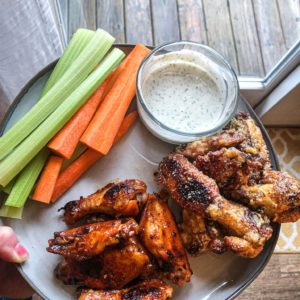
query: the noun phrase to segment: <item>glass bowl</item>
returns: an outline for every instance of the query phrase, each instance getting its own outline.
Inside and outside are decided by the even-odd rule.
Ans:
[[[178,41],[161,45],[154,49],[143,61],[139,68],[137,76],[137,104],[140,117],[145,126],[156,136],[162,140],[170,143],[177,144],[190,142],[196,140],[202,136],[211,135],[224,127],[236,113],[239,91],[238,82],[235,73],[230,65],[218,52],[207,46],[195,42],[183,41]],[[178,54],[182,50],[188,50],[193,51],[205,58],[208,63],[199,65],[202,70],[212,75],[212,71],[217,74],[220,82],[222,82],[222,99],[223,105],[220,113],[216,116],[211,125],[207,124],[204,128],[196,132],[181,131],[168,126],[158,119],[150,108],[144,96],[144,85],[145,81],[157,68],[161,58],[166,54],[172,54],[168,58],[175,54],[175,57],[179,57]],[[193,59],[193,63],[201,64],[196,59],[196,63]],[[183,56],[181,59],[188,59]],[[163,63],[168,63],[168,60]],[[169,63],[172,63],[171,58]],[[191,61],[187,60],[188,64]]]

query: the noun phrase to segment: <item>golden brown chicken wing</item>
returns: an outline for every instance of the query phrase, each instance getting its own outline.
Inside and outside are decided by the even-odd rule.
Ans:
[[[265,166],[264,161],[255,156],[248,155],[233,147],[231,148],[225,148],[215,151],[210,151],[205,155],[197,157],[194,163],[196,167],[206,175],[214,179],[216,182],[222,193],[229,197],[230,197],[230,192],[243,185],[254,184],[260,180],[261,180],[263,171]]]
[[[69,277],[74,278],[90,288],[105,289],[116,289],[123,288],[128,283],[142,274],[144,269],[150,261],[150,260],[145,250],[138,240],[137,238],[130,238],[128,241],[115,247],[106,249],[101,255],[88,260],[82,261],[79,262],[71,259],[67,259]]]
[[[224,147],[229,147],[236,146],[240,144],[244,141],[246,137],[238,131],[234,129],[230,130],[223,130],[219,132],[212,136],[204,137],[196,141],[186,144],[180,145],[176,150],[177,154],[181,154],[190,159],[194,160],[197,156],[206,154],[207,152],[220,149]]]
[[[262,210],[272,221],[281,223],[297,221],[300,217],[300,186],[297,180],[284,172],[273,171],[267,168],[254,156],[250,156],[236,149],[229,149],[223,148],[223,149],[209,153],[204,156],[198,156],[194,163],[198,169],[211,178],[215,179],[221,190],[224,195],[236,201],[245,203],[252,208]]]
[[[250,257],[255,257],[261,252],[265,243],[272,235],[272,227],[270,226],[268,218],[258,213],[253,211],[242,205],[227,200],[220,196],[214,200],[213,203],[207,207],[206,213],[209,218],[221,224],[228,233],[224,238],[225,245],[232,251],[241,256]],[[235,239],[231,239],[231,243],[226,242],[232,235]],[[234,242],[238,242],[235,247]],[[249,255],[251,253],[254,255]]]
[[[146,190],[147,186],[143,181],[132,179],[108,184],[104,187],[93,194],[76,201],[71,201],[66,204],[64,208],[65,212],[64,215],[64,219],[67,224],[73,224],[88,214],[99,213],[107,214],[115,217],[124,216],[132,217],[137,216],[140,211],[140,209],[144,204],[147,198]]]
[[[270,164],[269,155],[266,144],[263,138],[261,131],[249,114],[244,112],[239,112],[230,122],[224,129],[226,131],[230,131],[235,130],[241,133],[245,138],[243,142],[236,146],[241,151],[250,155],[255,156],[264,161],[265,168],[270,168]],[[213,150],[215,149],[210,149]]]
[[[183,285],[190,280],[192,273],[182,241],[172,214],[166,202],[153,195],[149,195],[149,197],[141,218],[139,234],[141,240],[145,246],[154,256],[158,261],[161,268],[165,272],[168,279],[172,280],[172,282],[178,285]]]
[[[260,252],[265,242],[271,237],[272,229],[267,218],[239,204],[227,200],[220,195],[219,190],[214,180],[208,177],[201,172],[183,156],[179,154],[171,154],[162,160],[159,166],[158,175],[158,183],[163,184],[173,198],[181,207],[186,208],[207,218],[215,221],[224,227],[227,232],[230,232],[230,236],[234,236],[246,241],[248,243],[240,243],[234,248],[232,243],[238,239],[236,239],[227,245],[233,251],[242,256],[246,253],[255,253],[246,248],[251,247],[256,250],[259,249],[256,253]]]
[[[158,170],[157,182],[166,188],[173,199],[177,201],[180,206],[204,216],[207,208],[211,204],[213,199],[219,197],[219,190],[214,180],[206,176],[201,172],[181,154],[173,154],[171,153],[160,162]]]
[[[118,244],[121,241],[132,237],[138,233],[138,224],[132,219],[127,219],[123,220],[115,220],[96,223],[85,225],[64,231],[54,233],[54,239],[48,240],[49,246],[46,251],[53,253],[59,254],[65,257],[77,260],[84,260],[100,254],[103,252],[106,247]]]
[[[246,203],[250,206],[256,209],[260,209],[275,222],[281,223],[297,221],[300,217],[300,185],[297,180],[285,172],[273,171],[269,170],[264,172],[264,175],[261,184],[250,186],[245,185],[236,190],[231,193],[233,199],[240,200]]]
[[[176,150],[177,153],[182,154],[186,157],[192,160],[196,159],[200,155],[205,155],[210,151],[214,151],[226,148],[234,147],[248,155],[254,156],[253,160],[259,160],[266,168],[270,168],[269,154],[260,129],[257,127],[253,119],[246,113],[240,111],[223,130],[211,136],[205,137],[191,143],[185,145],[179,146]]]
[[[202,216],[183,208],[182,215],[182,223],[178,225],[184,245],[187,250],[191,255],[196,256],[207,251],[211,251],[218,254],[224,253],[226,251],[226,247],[223,239],[224,235],[220,226],[216,222],[206,219]]]
[[[154,279],[154,280],[145,281],[140,283],[136,285],[125,289],[119,290],[114,290],[110,291],[85,289],[82,290],[78,300],[165,300],[171,298],[173,291],[172,287],[168,285],[162,281]]]

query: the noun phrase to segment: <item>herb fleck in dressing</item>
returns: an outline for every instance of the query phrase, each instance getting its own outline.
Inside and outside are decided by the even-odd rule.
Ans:
[[[223,94],[224,89],[222,80],[212,64],[212,62],[201,54],[191,50],[181,50],[181,51],[169,53],[158,57],[155,63],[156,69],[153,68],[143,84],[143,95],[147,106],[151,113],[163,124],[173,129],[184,132],[193,133],[209,129],[215,125],[223,110],[225,98]]]

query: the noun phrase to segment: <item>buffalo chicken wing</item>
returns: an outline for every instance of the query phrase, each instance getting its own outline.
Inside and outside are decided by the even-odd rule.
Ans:
[[[64,219],[67,224],[73,224],[85,216],[90,214],[99,213],[105,214],[118,217],[121,216],[133,217],[138,215],[147,198],[146,190],[148,186],[142,181],[133,179],[114,183],[110,183],[101,189],[85,198],[81,198],[80,200],[71,201],[66,204],[64,208]]]
[[[125,220],[118,220],[108,221],[84,225],[82,226],[64,231],[54,233],[54,239],[48,240],[49,246],[46,251],[53,253],[59,254],[67,258],[71,258],[77,260],[84,260],[100,254],[104,251],[106,247],[118,244],[122,241],[134,236],[138,233],[138,224],[132,219]]]
[[[143,213],[140,223],[139,235],[144,245],[153,255],[158,261],[161,268],[166,274],[167,278],[177,285],[182,285],[190,280],[192,274],[184,247],[173,216],[166,202],[153,195],[150,195]]]
[[[127,242],[112,248],[107,248],[101,255],[85,261],[78,261],[70,259],[66,259],[68,270],[68,277],[73,278],[87,286],[92,288],[103,289],[116,289],[123,288],[128,283],[142,274],[143,271],[146,267],[150,260],[144,248],[136,238],[130,238]]]

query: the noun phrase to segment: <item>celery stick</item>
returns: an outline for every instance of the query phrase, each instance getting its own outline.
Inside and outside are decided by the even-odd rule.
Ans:
[[[6,200],[5,205],[18,208],[22,207],[25,203],[31,191],[33,186],[37,179],[44,165],[44,161],[48,156],[50,151],[47,147],[41,150],[41,155],[37,155],[32,161],[36,163],[31,163],[26,166],[23,170],[21,174],[22,176],[17,180],[12,189],[7,199]],[[43,159],[39,159],[41,156]]]
[[[42,92],[41,96],[45,95],[62,76],[78,56],[90,41],[95,34],[95,32],[87,29],[78,29],[74,34],[67,47],[64,51],[63,54],[56,65],[49,78]]]
[[[115,48],[109,53],[101,63],[88,77],[49,117],[3,160],[0,163],[0,185],[5,186],[26,166],[29,162],[48,142],[64,125],[72,116],[84,103],[89,96],[91,95],[107,76],[118,64],[124,56],[124,53],[120,50]],[[46,95],[47,95],[52,91],[50,90]]]
[[[3,204],[0,208],[0,217],[14,218],[18,219],[22,219],[23,207],[19,208],[12,207],[4,205]]]
[[[12,180],[9,184],[2,188],[2,191],[7,194],[9,194],[10,193],[15,181],[16,180]]]
[[[88,44],[76,59],[62,76],[46,94],[33,106],[29,112],[24,115],[21,119],[0,138],[0,159],[2,159],[9,153],[25,138],[51,114],[80,84],[96,66],[108,51],[115,39],[105,31],[98,29]]]
[[[8,195],[14,184],[14,192],[13,196],[10,196],[10,201],[24,203],[25,203],[28,197],[28,190],[32,190],[42,168],[40,167],[45,165],[47,158],[43,150],[38,153],[36,157],[30,161],[28,165],[24,168],[16,178],[16,180],[12,180],[2,191],[6,192]],[[51,74],[42,92],[41,96],[45,94],[60,78],[70,66],[86,46],[93,36],[94,36],[95,32],[90,30],[84,29],[78,29],[72,38],[69,44],[62,55]],[[27,178],[27,185],[23,186],[22,182],[24,181],[24,178]],[[40,172],[33,172],[29,174],[28,170],[40,170]],[[15,210],[17,208],[12,208],[8,211]],[[18,200],[14,199],[14,194]],[[6,191],[10,188],[9,192]]]

